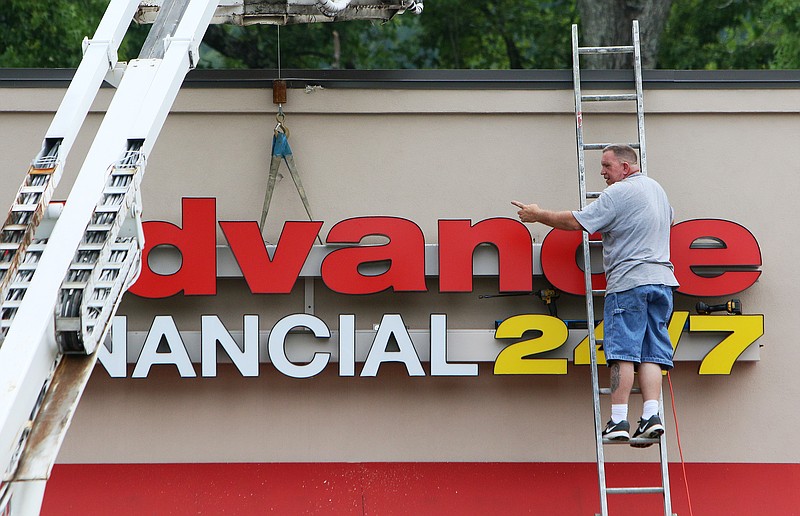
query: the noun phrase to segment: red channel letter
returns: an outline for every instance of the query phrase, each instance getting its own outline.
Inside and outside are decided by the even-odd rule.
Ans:
[[[577,295],[585,295],[584,271],[578,266],[577,254],[582,242],[582,232],[553,229],[546,236],[542,243],[541,254],[541,263],[544,275],[555,288],[564,292]],[[604,272],[598,272],[592,274],[592,290],[603,290],[607,287]],[[596,241],[601,239],[600,233],[590,234],[590,240]]]
[[[221,221],[220,225],[229,243],[234,256],[252,293],[257,294],[290,293],[311,250],[315,239],[323,222],[290,221],[285,223],[273,256],[269,257],[259,226],[255,221],[239,221],[233,222]]]
[[[522,223],[508,218],[494,218],[481,221],[472,226],[471,220],[439,220],[439,275],[441,292],[469,292],[473,290],[473,253],[478,244],[489,243],[495,246],[498,253],[499,275],[499,290],[504,292],[515,291],[528,291],[532,289],[533,262],[532,241],[529,231]]]
[[[338,249],[329,253],[322,262],[321,272],[324,283],[333,291],[345,294],[371,294],[391,289],[397,292],[404,291],[426,291],[425,277],[424,236],[418,225],[406,219],[391,217],[358,217],[344,220],[336,224],[330,231],[327,238],[329,244],[334,243],[359,244],[363,238],[373,235],[381,235],[389,238],[389,242],[382,245],[363,245]],[[375,275],[364,275],[359,270],[359,266],[377,262],[388,262],[388,271]]]
[[[675,268],[676,277],[681,285],[677,292],[694,296],[725,296],[740,292],[752,286],[760,276],[761,271],[754,270],[762,264],[761,252],[757,241],[750,231],[735,222],[717,219],[696,219],[682,222],[673,226],[671,238],[671,260]],[[717,242],[718,248],[699,247],[698,242],[701,238]]]
[[[145,245],[142,256],[142,271],[137,281],[128,291],[146,298],[162,298],[171,296],[183,291],[185,295],[216,295],[216,200],[212,198],[183,198],[182,203],[182,216],[183,228],[167,222],[159,221],[150,221],[142,223],[145,236]],[[180,251],[182,258],[181,268],[171,275],[161,275],[151,270],[148,263],[149,253],[155,248],[163,245],[173,246]]]

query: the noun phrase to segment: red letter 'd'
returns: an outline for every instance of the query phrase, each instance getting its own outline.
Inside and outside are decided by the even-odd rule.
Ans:
[[[541,264],[544,275],[555,288],[567,293],[578,295],[585,295],[585,288],[584,271],[578,265],[576,254],[581,245],[583,234],[579,231],[569,231],[553,229],[546,236],[542,244],[541,253]],[[606,286],[604,273],[593,273],[592,280],[592,290],[604,290]],[[590,240],[601,240],[600,232],[590,235]]]
[[[490,243],[497,247],[499,268],[499,290],[504,292],[513,291],[528,291],[532,290],[533,261],[532,242],[529,231],[522,223],[508,218],[493,218],[479,222],[473,226],[470,220],[439,220],[439,271],[441,292],[470,292],[473,288],[473,252],[480,243]]]
[[[145,245],[142,256],[142,271],[137,281],[128,291],[145,298],[161,298],[168,297],[183,291],[185,295],[216,295],[216,221],[215,198],[183,198],[182,203],[183,229],[171,223],[160,221],[149,221],[142,224],[145,235]],[[181,268],[172,275],[162,275],[154,272],[149,268],[148,259],[151,250],[162,245],[174,246],[180,251],[182,258]]]
[[[309,254],[321,226],[323,222],[286,222],[274,252],[274,257],[270,259],[258,224],[252,220],[248,222],[220,222],[221,227],[230,245],[237,262],[252,293],[257,294],[290,293]]]
[[[358,243],[365,237],[371,235],[382,235],[389,238],[389,243],[382,245],[368,245],[338,249],[328,254],[322,262],[321,271],[324,283],[333,291],[345,294],[370,294],[380,292],[391,288],[395,291],[426,291],[424,249],[425,245],[423,233],[417,225],[406,219],[390,217],[362,217],[344,220],[336,224],[330,231],[327,239],[327,243]],[[389,262],[388,271],[373,275],[365,275],[358,271],[360,265],[365,265],[374,262]]]
[[[762,264],[760,248],[754,236],[744,227],[734,222],[716,219],[696,219],[682,222],[673,226],[671,236],[671,260],[675,268],[675,274],[680,284],[679,293],[695,296],[725,296],[739,292],[752,286],[761,274],[756,268]],[[700,239],[709,239],[717,243],[716,247],[699,247],[695,242]],[[700,274],[704,268],[707,272],[706,276]],[[740,270],[746,268],[754,270]]]

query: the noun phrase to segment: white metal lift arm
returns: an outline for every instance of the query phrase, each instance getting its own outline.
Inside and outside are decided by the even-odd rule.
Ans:
[[[135,61],[128,67],[78,175],[67,202],[53,230],[0,351],[0,423],[0,467],[7,471],[4,480],[13,480],[6,490],[16,489],[23,505],[10,507],[14,513],[24,507],[23,515],[40,504],[44,480],[21,482],[13,478],[14,461],[19,451],[19,441],[28,428],[31,412],[36,405],[42,387],[51,375],[60,355],[55,340],[54,315],[60,288],[104,188],[112,164],[119,160],[132,140],[143,141],[142,152],[149,153],[186,74],[193,65],[191,55],[196,55],[200,40],[210,22],[217,4],[216,0],[181,0],[189,2],[184,15],[168,45],[164,58]],[[106,70],[109,64],[108,55],[104,51],[102,59]],[[26,501],[26,493],[39,501]],[[75,120],[75,116],[65,116],[65,120]]]

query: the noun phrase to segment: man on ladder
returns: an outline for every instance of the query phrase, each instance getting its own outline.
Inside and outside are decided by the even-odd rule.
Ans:
[[[655,439],[665,432],[658,413],[662,377],[661,370],[671,370],[673,350],[666,326],[672,313],[672,289],[678,286],[669,258],[670,230],[673,219],[673,211],[664,191],[658,183],[640,172],[636,151],[628,145],[610,145],[604,148],[601,160],[602,174],[608,186],[593,203],[578,211],[554,211],[542,209],[536,204],[511,203],[520,208],[518,214],[521,221],[531,223],[539,222],[554,228],[602,233],[603,262],[607,283],[604,311],[604,348],[606,360],[610,367],[611,417],[603,433],[603,438],[626,441],[630,439],[630,427],[627,420],[628,402],[634,379],[634,369],[638,366],[640,388],[643,396],[643,413],[633,437]]]

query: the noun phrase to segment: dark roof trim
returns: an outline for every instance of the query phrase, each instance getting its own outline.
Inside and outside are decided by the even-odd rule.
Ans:
[[[292,88],[301,88],[310,85],[317,85],[329,88],[462,89],[572,89],[572,70],[283,70],[281,74]],[[800,70],[644,70],[643,75],[643,86],[649,89],[753,89],[800,88]],[[202,69],[190,72],[183,86],[190,88],[268,88],[278,75],[276,70],[212,70]],[[0,88],[66,87],[74,74],[74,69],[0,69]],[[584,89],[609,88],[630,84],[632,72],[628,70],[584,70],[582,76]]]

